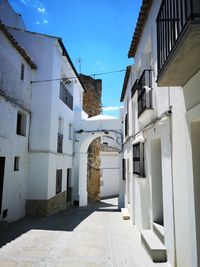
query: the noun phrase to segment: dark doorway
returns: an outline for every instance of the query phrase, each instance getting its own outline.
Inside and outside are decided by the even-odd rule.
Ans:
[[[69,203],[71,202],[72,198],[72,194],[71,179],[71,170],[73,169],[69,168],[67,170],[67,195],[66,202]]]
[[[0,157],[0,214],[2,210],[2,205],[3,189],[4,178],[5,162],[5,157]]]
[[[162,176],[162,161],[161,146],[161,142],[160,138],[156,138],[151,141],[151,162],[152,182],[152,200],[153,218],[153,222],[160,224],[160,225],[164,226],[163,206],[163,195]]]

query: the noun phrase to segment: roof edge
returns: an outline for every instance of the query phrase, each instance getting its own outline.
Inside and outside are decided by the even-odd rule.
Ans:
[[[0,20],[0,29],[11,43],[21,55],[26,61],[30,66],[33,69],[37,69],[37,66],[36,65],[28,54],[25,50],[13,36],[8,30],[8,26],[7,28]]]
[[[66,49],[62,40],[62,38],[57,38],[58,41],[63,51],[63,55],[66,56],[66,57],[72,68],[75,73],[76,76],[80,83],[83,88],[84,92],[86,92],[86,89],[81,80],[78,73],[77,72],[75,68],[73,63],[72,62],[70,57]]]
[[[122,91],[121,95],[120,102],[123,102],[127,87],[129,78],[130,77],[131,69],[131,65],[130,65],[126,67],[126,71],[124,79]]]
[[[128,58],[134,57],[136,53],[138,46],[140,42],[143,31],[146,24],[147,19],[153,2],[153,0],[143,0],[142,3],[139,14],[137,22],[132,39],[129,50],[128,54]]]

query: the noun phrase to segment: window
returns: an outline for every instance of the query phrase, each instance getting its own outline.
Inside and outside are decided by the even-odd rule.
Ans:
[[[126,160],[124,159],[122,159],[122,179],[125,180],[126,178]]]
[[[125,118],[125,137],[127,137],[128,133],[128,113],[126,113]]]
[[[143,143],[139,143],[134,145],[133,146],[133,174],[136,174],[140,176],[140,177],[144,177],[145,176],[144,167],[144,145]]]
[[[57,144],[57,152],[59,153],[63,153],[63,120],[64,119],[60,118],[58,120],[58,129]]]
[[[17,135],[26,136],[26,115],[19,112],[18,111],[17,118],[17,126],[16,131]]]
[[[73,109],[73,97],[72,95],[64,84],[61,81],[60,86],[60,98],[72,111]]]
[[[138,117],[147,109],[152,109],[152,70],[144,70],[138,82],[137,82],[138,100]]]
[[[60,193],[62,189],[62,169],[60,169],[56,171],[56,194]]]
[[[24,80],[24,76],[25,68],[24,64],[21,64],[21,80]]]
[[[58,122],[58,132],[59,134],[63,134],[63,126],[64,122],[63,124],[63,119],[59,117]]]
[[[69,139],[72,140],[73,138],[73,133],[72,124],[69,123]]]
[[[63,135],[58,133],[57,140],[57,152],[59,153],[63,153]]]
[[[19,157],[15,157],[14,160],[14,171],[19,171],[19,160],[20,158]]]

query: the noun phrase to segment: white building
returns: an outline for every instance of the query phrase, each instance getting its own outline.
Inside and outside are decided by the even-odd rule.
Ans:
[[[15,220],[25,215],[25,207],[27,196],[28,155],[28,145],[29,129],[31,113],[31,85],[30,83],[32,75],[37,69],[36,65],[20,44],[16,42],[15,38],[11,35],[4,24],[0,24],[0,212],[1,216],[0,219],[5,219],[9,221]]]
[[[66,207],[67,201],[67,192],[72,186],[71,175],[73,151],[73,131],[75,120],[80,119],[82,107],[83,92],[84,90],[79,80],[78,75],[72,63],[61,39],[61,38],[49,36],[17,29],[9,28],[16,39],[20,41],[27,50],[34,58],[38,68],[37,72],[32,77],[32,95],[31,108],[32,112],[30,132],[29,159],[30,162],[29,167],[27,212],[31,214],[50,214]],[[37,42],[41,45],[36,46]]]
[[[174,267],[198,267],[200,263],[200,219],[199,205],[200,199],[199,195],[200,185],[199,181],[200,173],[199,163],[200,155],[200,145],[199,141],[200,129],[200,92],[199,88],[200,80],[200,27],[198,21],[200,10],[199,1],[174,1],[160,0],[148,1],[143,0],[141,9],[129,52],[129,57],[134,57],[134,65],[127,67],[121,99],[124,103],[124,170],[125,206],[130,209],[132,223],[136,224],[141,231],[142,242],[152,257],[154,261],[167,261]]]
[[[7,115],[3,119],[1,131],[3,139],[1,143],[2,167],[5,159],[13,162],[8,165],[13,166],[14,156],[17,167],[20,166],[19,172],[12,173],[13,169],[7,171],[7,162],[5,168],[5,175],[2,174],[1,183],[3,190],[3,207],[2,211],[7,210],[10,215],[5,218],[9,221],[22,217],[25,213],[25,201],[26,203],[26,213],[36,215],[48,215],[63,209],[71,202],[72,180],[73,135],[75,121],[81,119],[83,92],[84,90],[77,73],[66,50],[61,38],[27,31],[20,16],[13,11],[7,0],[2,0],[0,3],[0,18],[9,26],[5,28],[6,34],[1,32],[2,45],[1,54],[1,82],[4,86],[4,91],[20,105],[21,109],[17,107],[12,111],[6,113],[5,109],[10,109],[8,101],[1,105],[1,112]],[[19,116],[20,116],[21,129],[23,137],[16,136],[16,126],[13,132],[9,131]],[[18,210],[13,203],[18,203],[15,198],[20,199],[19,208]],[[16,176],[15,183],[11,181],[14,174]],[[37,70],[31,72],[31,68],[36,68],[37,64]],[[28,55],[35,59],[33,63]],[[16,195],[16,197],[12,199],[11,194]],[[16,47],[12,48],[13,42]],[[6,187],[11,191],[8,193]],[[8,126],[8,130],[3,128]],[[7,148],[5,138],[7,138]],[[22,72],[25,77],[22,78]],[[4,198],[9,201],[4,201]],[[12,117],[10,113],[14,114]],[[23,50],[20,45],[25,49]],[[9,154],[9,160],[7,154]]]

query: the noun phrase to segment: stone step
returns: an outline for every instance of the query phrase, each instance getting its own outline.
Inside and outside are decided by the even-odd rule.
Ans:
[[[142,230],[141,233],[141,239],[142,243],[154,262],[166,262],[167,260],[167,252],[166,248],[160,240],[156,235],[153,230]]]
[[[126,208],[121,208],[121,212],[122,214],[123,220],[129,220],[130,218],[130,214],[128,209]]]
[[[158,237],[160,239],[163,244],[164,244],[164,227],[162,225],[155,223],[153,223],[153,230]]]

